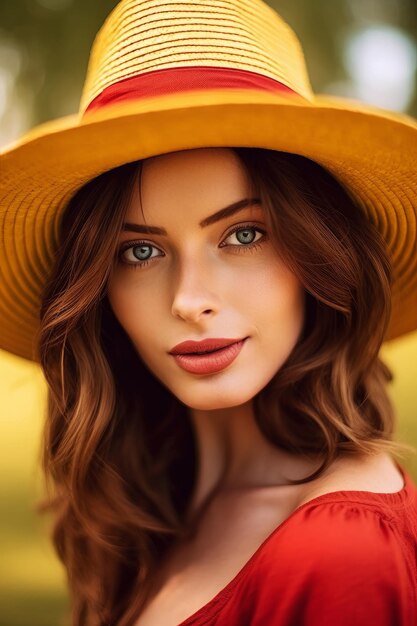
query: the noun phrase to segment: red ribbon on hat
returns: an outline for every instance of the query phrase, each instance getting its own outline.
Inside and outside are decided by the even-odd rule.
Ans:
[[[138,100],[144,98],[192,90],[232,88],[239,89],[258,89],[275,93],[297,94],[296,92],[282,83],[272,78],[248,71],[239,69],[199,66],[201,67],[190,67],[186,66],[157,70],[124,79],[106,88],[90,103],[85,112],[90,112],[121,101]]]

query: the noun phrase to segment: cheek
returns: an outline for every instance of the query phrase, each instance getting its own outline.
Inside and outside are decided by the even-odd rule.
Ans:
[[[269,271],[258,273],[257,280],[252,283],[252,290],[251,307],[254,322],[257,328],[264,353],[274,355],[271,364],[272,369],[279,367],[289,355],[297,342],[304,324],[305,312],[305,292],[301,283],[295,275],[282,265],[271,265]]]
[[[298,278],[283,265],[277,261],[257,268],[256,272],[246,274],[245,279],[235,289],[235,297],[242,307],[250,308],[260,319],[282,321],[289,320],[300,321],[304,314],[304,289]]]
[[[146,338],[150,336],[151,331],[158,327],[157,319],[158,313],[161,309],[156,299],[158,296],[158,292],[153,291],[151,299],[144,288],[141,287],[140,294],[134,279],[127,284],[122,280],[116,280],[109,283],[107,291],[108,299],[115,315],[121,325],[136,345],[139,339],[146,342]]]

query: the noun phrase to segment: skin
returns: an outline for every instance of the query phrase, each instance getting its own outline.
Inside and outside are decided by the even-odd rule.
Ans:
[[[233,226],[254,227],[266,231],[263,208],[258,203],[202,229],[199,225],[200,221],[233,202],[253,197],[246,171],[235,153],[228,148],[204,148],[171,153],[147,159],[142,171],[141,198],[137,187],[125,217],[126,222],[166,228],[167,236],[121,232],[119,243],[144,241],[154,247],[143,250],[141,259],[153,255],[148,264],[139,267],[138,249],[133,247],[123,252],[123,260],[138,267],[119,261],[108,283],[108,298],[116,316],[132,340],[139,354],[156,377],[188,407],[197,437],[200,465],[193,507],[213,491],[237,489],[260,485],[284,484],[288,477],[299,478],[313,466],[278,450],[261,433],[254,419],[252,399],[268,383],[290,354],[301,332],[304,316],[304,290],[297,277],[282,263],[267,234],[252,229],[249,237],[263,244],[251,249],[236,233],[229,234]],[[223,371],[209,375],[196,375],[182,370],[168,352],[176,344],[187,339],[197,340],[209,337],[241,338],[250,336],[236,360]]]

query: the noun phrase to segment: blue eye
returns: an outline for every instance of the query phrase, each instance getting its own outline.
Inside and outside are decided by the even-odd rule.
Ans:
[[[133,255],[138,259],[136,260],[144,261],[150,259],[148,258],[153,258],[152,255],[152,248],[156,249],[155,247],[149,244],[147,244],[143,243],[143,244],[137,246],[131,247]]]
[[[236,235],[239,241],[244,244],[248,243],[252,243],[254,240],[254,236],[256,237],[256,234],[254,235],[255,231],[255,229],[244,229],[246,230],[242,230],[236,231]],[[239,234],[242,238],[242,240],[239,239]],[[248,240],[249,237],[249,242]]]
[[[240,246],[232,244],[227,244],[234,247],[239,248],[248,248],[254,246],[261,238],[262,242],[265,237],[266,232],[262,229],[253,225],[246,225],[244,226],[240,225],[236,227],[227,235],[226,240],[233,235],[235,235],[240,244],[244,244]],[[261,237],[256,238],[256,233],[260,233]],[[223,247],[223,244],[220,245]]]
[[[148,264],[149,260],[158,256],[166,256],[162,253],[157,255],[152,255],[152,249],[161,251],[152,244],[145,241],[140,241],[136,242],[126,242],[126,245],[121,246],[119,253],[119,259],[121,262],[134,267],[142,266]],[[124,260],[124,253],[130,250],[134,260]],[[139,263],[134,262],[139,260]]]
[[[252,224],[242,224],[233,228],[219,246],[223,247],[234,248],[236,252],[245,252],[245,250],[251,250],[263,244],[266,238],[266,231]],[[226,243],[232,236],[236,237],[238,243]]]

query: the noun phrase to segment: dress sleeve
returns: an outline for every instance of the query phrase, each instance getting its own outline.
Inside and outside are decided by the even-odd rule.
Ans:
[[[256,605],[251,626],[406,626],[416,626],[415,602],[416,597],[400,534],[388,516],[374,508],[355,503],[341,502],[332,502],[307,508],[282,527],[268,543],[258,564],[258,587],[256,591]]]

